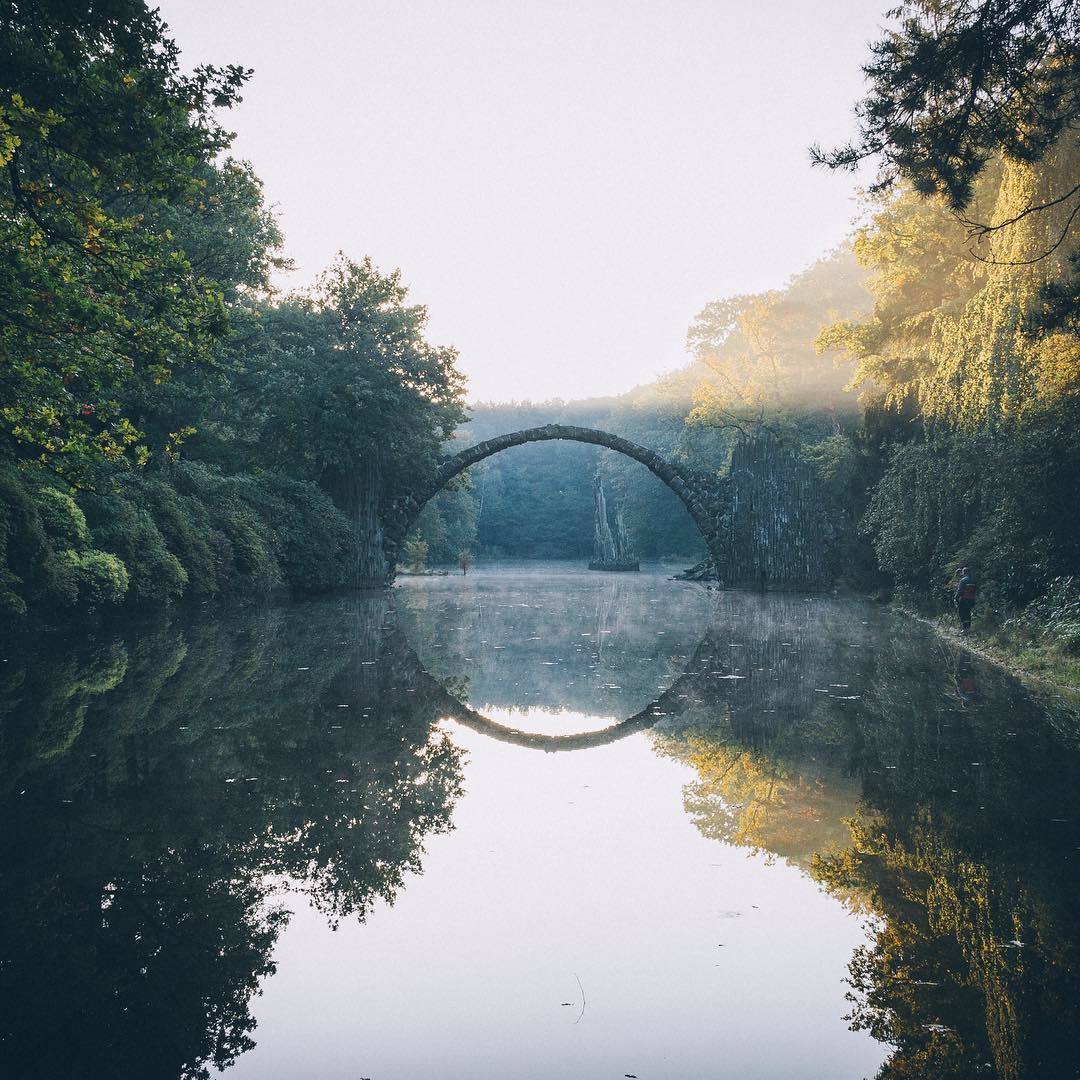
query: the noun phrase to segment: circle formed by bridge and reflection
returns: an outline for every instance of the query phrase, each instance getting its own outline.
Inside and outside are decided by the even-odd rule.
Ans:
[[[409,650],[416,663],[414,678],[442,719],[450,719],[482,735],[512,745],[549,752],[571,751],[604,746],[650,728],[666,717],[677,715],[692,707],[707,702],[708,674],[716,671],[719,661],[716,642],[710,633],[706,632],[681,674],[671,686],[642,709],[623,720],[603,728],[570,734],[552,734],[525,731],[492,719],[459,700],[445,685],[428,673],[414,651]]]

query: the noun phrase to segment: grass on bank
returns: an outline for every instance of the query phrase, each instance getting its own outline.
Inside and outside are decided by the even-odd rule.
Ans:
[[[1055,579],[1045,595],[1013,614],[1004,613],[993,607],[977,610],[971,634],[961,634],[955,614],[941,615],[929,620],[940,632],[975,652],[1018,673],[1051,683],[1060,688],[1080,694],[1080,578],[1068,576]]]

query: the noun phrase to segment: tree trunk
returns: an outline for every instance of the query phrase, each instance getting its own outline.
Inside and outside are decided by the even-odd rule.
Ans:
[[[386,584],[390,570],[384,546],[384,530],[380,512],[382,489],[380,470],[376,461],[369,459],[348,472],[338,474],[331,479],[330,491],[335,501],[346,513],[352,527],[352,570],[353,584],[357,587],[374,587]]]

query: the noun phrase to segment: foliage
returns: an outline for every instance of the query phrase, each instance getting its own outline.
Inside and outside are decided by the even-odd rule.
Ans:
[[[364,463],[374,463],[387,494],[413,490],[438,460],[441,444],[464,418],[460,402],[464,383],[454,367],[454,350],[431,346],[423,337],[426,309],[406,304],[407,290],[398,271],[384,276],[368,258],[357,263],[340,256],[310,295],[293,297],[286,303],[261,311],[230,360],[242,410],[232,423],[245,429],[239,437],[258,445],[261,458],[293,476],[316,481],[344,507],[354,506]]]
[[[75,590],[72,601],[79,600],[91,609],[103,604],[117,605],[123,600],[128,588],[129,580],[125,566],[116,556],[109,553],[93,549],[81,552],[68,549],[61,552],[58,558],[62,569],[70,574]]]
[[[992,236],[985,255],[971,246],[962,228],[943,206],[906,189],[878,204],[871,220],[856,234],[855,253],[874,273],[869,286],[876,302],[869,318],[839,322],[820,335],[819,348],[844,348],[858,360],[852,384],[863,388],[868,399],[898,409],[911,401],[926,418],[968,428],[1023,420],[1059,395],[1073,392],[1080,376],[1080,347],[1067,325],[1040,325],[1046,314],[1057,282],[1066,271],[1066,256],[1076,247],[1075,233],[1060,255],[1027,261],[1044,250],[1057,230],[1066,227],[1063,210],[1015,222]],[[976,196],[995,220],[1005,220],[1080,162],[1080,140],[1065,139],[1039,168],[1007,164],[983,175]]]
[[[295,589],[303,591],[323,591],[347,584],[347,555],[351,537],[348,521],[326,493],[313,483],[270,474],[257,477],[230,477],[229,482],[236,486],[238,496],[272,529],[279,577]]]
[[[1075,422],[1075,406],[1068,405],[1046,416],[1007,441],[986,433],[958,436],[945,433],[897,447],[881,481],[871,495],[865,522],[881,566],[910,598],[933,597],[938,605],[947,599],[957,566],[967,564],[977,568],[983,612],[1029,601],[1046,589],[1051,580],[1077,565],[1080,551],[1071,521],[1079,492],[1077,476],[1080,448],[1067,434]]]
[[[813,468],[819,480],[819,489],[827,504],[826,513],[833,526],[833,538],[826,553],[828,570],[832,580],[844,586],[865,591],[877,588],[881,582],[881,566],[873,547],[866,538],[862,525],[870,496],[881,476],[881,463],[864,430],[858,429],[849,433],[837,433],[802,446],[801,455]]]
[[[188,572],[174,553],[168,549],[164,537],[147,509],[120,495],[98,495],[90,493],[82,496],[95,541],[103,550],[111,552],[121,560],[129,575],[129,598],[136,605],[165,605],[180,599],[186,591],[189,583]]]
[[[941,610],[948,602],[957,565],[973,565],[981,587],[976,617],[984,627],[999,623],[1043,594],[1054,579],[1075,572],[1080,556],[1070,519],[1078,497],[1076,415],[1080,375],[1080,341],[1062,304],[1079,240],[1067,205],[1048,207],[1036,215],[1023,213],[1074,174],[1080,158],[1080,141],[1070,131],[1042,151],[1038,164],[998,159],[981,171],[968,198],[969,210],[998,224],[979,245],[941,201],[904,187],[872,204],[872,215],[855,237],[855,253],[869,270],[874,309],[867,317],[839,321],[820,335],[819,348],[845,348],[857,361],[853,383],[865,392],[867,447],[879,457],[880,467],[867,473],[862,526],[873,545],[878,563],[906,599]]]
[[[414,535],[408,538],[403,549],[403,560],[408,567],[415,571],[421,571],[426,568],[428,555],[428,545],[426,541],[418,536]]]
[[[1075,575],[1064,575],[1050,581],[1045,593],[1018,610],[993,630],[989,640],[989,648],[994,652],[1003,651],[1007,660],[1020,662],[1024,670],[1071,688],[1080,687],[1080,589]]]
[[[259,593],[284,585],[300,590],[325,590],[344,583],[350,534],[347,520],[326,493],[312,483],[271,476],[227,475],[197,462],[180,462],[161,474],[122,474],[112,492],[66,492],[48,484],[30,486],[26,472],[0,470],[0,564],[2,606],[12,615],[25,615],[29,609],[57,606],[88,608],[125,601],[136,606],[162,606],[184,598]]]
[[[410,304],[399,273],[383,274],[368,260],[338,259],[311,292],[277,300],[270,275],[285,266],[280,231],[250,164],[223,157],[231,140],[214,115],[238,101],[248,70],[201,66],[183,75],[178,50],[157,13],[140,0],[68,4],[51,1],[40,5],[0,4],[0,324],[0,607],[7,615],[41,617],[57,606],[80,610],[120,602],[158,606],[182,599],[265,593],[275,588],[326,589],[346,583],[364,525],[358,506],[378,513],[431,473],[444,440],[463,418],[454,352],[426,342],[424,308]],[[455,551],[472,539],[466,526],[446,538]]]
[[[984,278],[984,267],[966,252],[962,227],[938,203],[922,198],[910,189],[891,196],[883,196],[869,203],[874,216],[856,232],[852,242],[855,256],[871,273],[866,286],[874,300],[872,313],[840,321],[822,329],[816,341],[817,350],[844,349],[858,361],[850,379],[852,388],[862,388],[867,405],[880,400],[889,408],[900,409],[910,398],[918,401],[919,380],[931,362],[929,357],[935,317],[956,316]]]
[[[94,547],[85,514],[70,493],[47,483],[28,484],[15,470],[0,470],[0,586],[0,604],[8,615],[22,616],[33,602],[92,610],[101,606],[121,604],[129,589],[129,575],[123,562],[108,552]]]
[[[25,616],[30,602],[38,592],[57,593],[54,583],[56,565],[35,501],[16,470],[0,466],[0,612],[9,617]]]
[[[442,490],[425,506],[418,520],[416,529],[428,546],[428,559],[435,564],[455,563],[463,550],[470,550],[477,544],[477,522],[484,505],[470,489],[458,485],[454,490]]]
[[[70,494],[50,486],[43,486],[34,493],[35,504],[43,528],[53,541],[63,547],[80,550],[88,546],[89,534],[85,515]]]
[[[738,296],[710,303],[699,313],[687,334],[687,348],[708,373],[696,391],[692,422],[728,427],[741,433],[752,433],[764,425],[775,428],[785,411],[849,412],[852,406],[843,391],[850,374],[846,366],[821,357],[814,349],[814,340],[827,323],[863,312],[868,305],[863,273],[845,246],[794,277],[785,288],[753,296]]]
[[[50,2],[42,4],[2,4],[0,14],[0,243],[5,255],[0,272],[0,391],[4,435],[22,455],[33,455],[79,480],[97,462],[146,461],[152,449],[122,403],[124,392],[132,382],[161,383],[176,366],[202,361],[225,331],[226,317],[219,285],[196,265],[168,226],[175,218],[205,215],[210,164],[231,139],[213,118],[213,110],[233,104],[248,73],[239,67],[198,67],[191,75],[180,74],[178,52],[159,17],[140,0],[113,0],[105,4]]]
[[[921,195],[942,195],[954,210],[968,207],[977,179],[987,163],[1000,155],[1019,164],[1039,162],[1080,110],[1080,16],[1071,0],[907,0],[890,13],[896,23],[871,48],[872,60],[863,68],[871,88],[857,109],[861,131],[854,142],[828,154],[815,149],[814,160],[832,167],[855,168],[869,157],[880,162],[879,190],[889,187],[898,177],[909,181]]]

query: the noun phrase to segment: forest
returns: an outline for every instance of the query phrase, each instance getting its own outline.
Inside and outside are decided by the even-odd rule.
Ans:
[[[217,117],[238,101],[250,70],[202,66],[188,76],[158,14],[138,0],[98,5],[57,3],[0,6],[4,55],[0,70],[0,246],[0,403],[0,610],[8,620],[268,592],[279,587],[308,592],[352,584],[358,575],[358,531],[374,477],[389,491],[430,471],[444,441],[463,419],[463,385],[452,350],[426,340],[424,308],[410,304],[400,275],[342,254],[311,290],[281,297],[270,286],[270,273],[285,264],[281,235],[251,165],[227,156],[231,137]]]
[[[139,0],[86,4],[0,5],[4,60],[0,70],[0,310],[0,608],[7,624],[232,596],[327,590],[386,577],[377,539],[380,518],[396,497],[430,475],[445,450],[538,422],[563,421],[608,429],[721,477],[740,441],[777,439],[817,470],[835,527],[834,584],[935,613],[946,610],[959,566],[977,566],[982,589],[977,624],[1030,663],[1075,664],[1080,648],[1080,446],[1077,439],[1080,158],[1076,9],[1056,1],[996,4],[993,33],[963,5],[947,4],[950,33],[939,32],[935,4],[906,4],[895,29],[873,46],[854,141],[812,156],[825,169],[878,163],[851,237],[776,290],[720,298],[704,307],[687,330],[687,366],[624,395],[593,400],[467,404],[455,350],[428,341],[424,307],[410,303],[402,273],[342,253],[312,288],[282,295],[271,281],[288,264],[283,238],[252,165],[228,155],[232,136],[222,123],[253,73],[239,65],[186,68],[159,15]],[[543,443],[486,461],[428,506],[404,553],[412,568],[453,563],[461,557],[584,558],[590,545],[591,476],[600,469],[645,559],[699,560],[703,545],[675,497],[638,465],[592,447]]]

